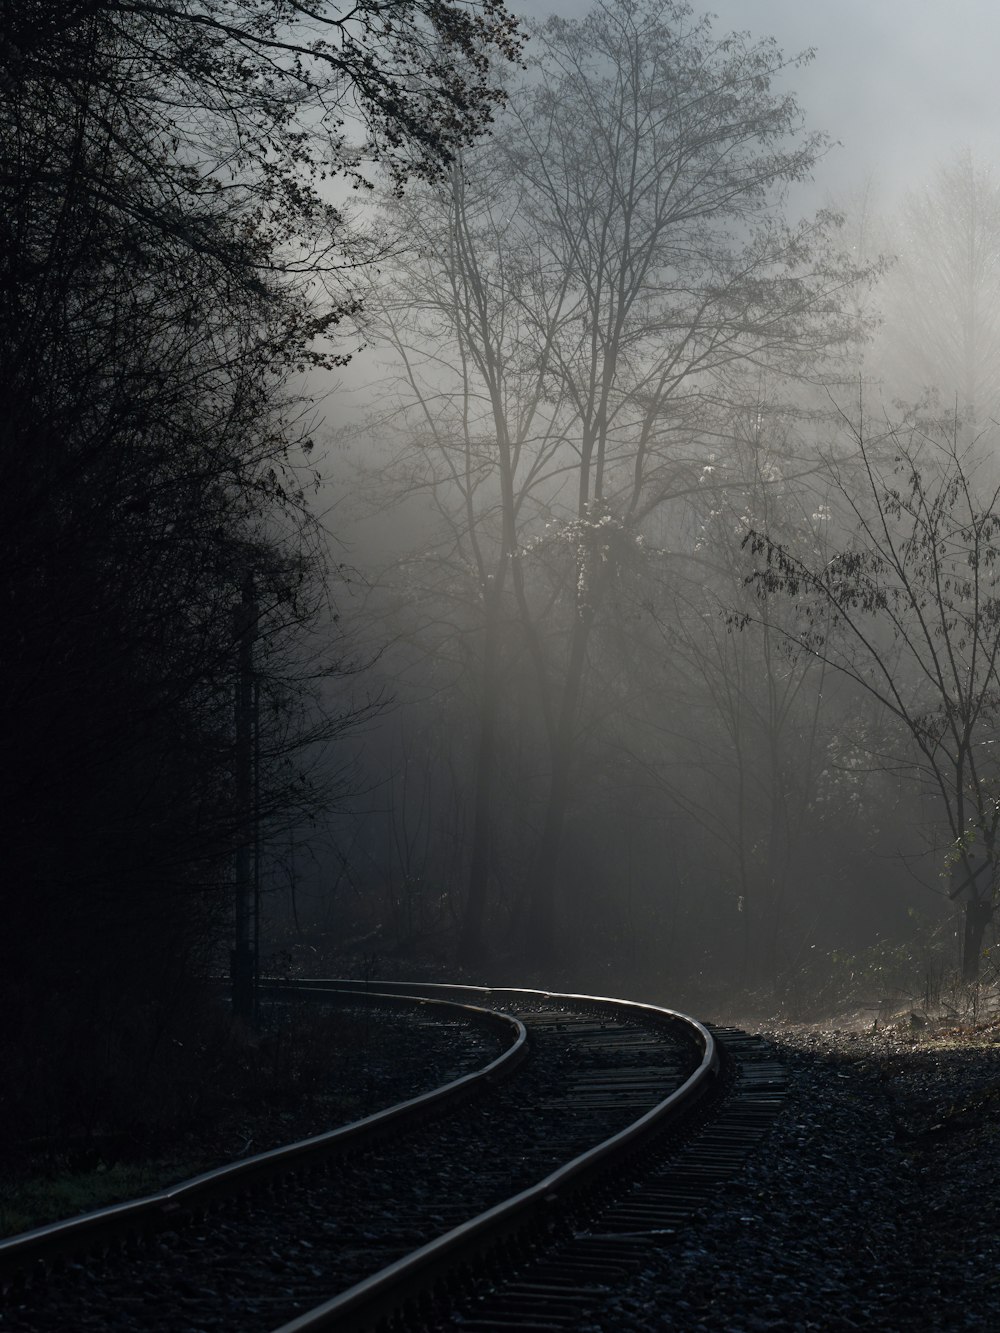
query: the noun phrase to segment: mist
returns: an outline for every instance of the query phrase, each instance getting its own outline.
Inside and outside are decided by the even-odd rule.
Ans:
[[[831,1007],[888,990],[906,1000],[991,971],[997,823],[995,511],[1000,338],[1000,107],[991,63],[1000,21],[987,5],[861,4],[724,3],[709,11],[663,0],[528,7],[524,50],[502,16],[449,7],[442,63],[422,9],[406,31],[429,76],[412,84],[400,33],[362,32],[390,101],[330,72],[314,32],[288,20],[322,96],[290,61],[284,102],[255,32],[228,35],[189,71],[181,5],[145,45],[115,8],[102,9],[89,83],[106,90],[69,133],[85,70],[81,21],[62,25],[46,0],[41,27],[14,16],[6,215],[4,576],[8,593],[5,834],[12,883],[5,989],[25,1016],[50,975],[16,941],[49,935],[51,967],[89,978],[108,1013],[144,1012],[153,1031],[173,985],[235,971],[372,966],[639,993],[671,1001],[750,997],[765,1008]],[[38,1001],[67,1067],[88,1058],[59,1001]]]
[[[661,23],[721,62],[717,41],[734,30],[761,66],[773,107],[789,97],[766,149],[803,155],[768,167],[760,192],[636,225],[606,200],[635,188],[572,136],[587,117],[606,152],[612,57],[595,57],[593,99],[567,110],[566,70],[582,71],[591,52],[568,54],[583,5],[537,6],[526,17],[542,25],[509,108],[451,181],[372,206],[395,251],[366,289],[360,331],[366,342],[325,402],[331,528],[357,577],[336,598],[363,669],[350,685],[385,705],[347,749],[355,782],[327,828],[331,849],[294,871],[296,929],[288,935],[288,885],[279,885],[269,907],[275,936],[406,966],[455,967],[520,982],[556,973],[590,989],[613,983],[662,995],[742,993],[787,1006],[847,1004],[869,989],[911,997],[969,961],[966,910],[978,911],[976,855],[992,864],[989,800],[993,669],[966,662],[955,677],[985,708],[969,741],[986,766],[979,807],[942,734],[928,747],[923,714],[955,705],[944,680],[925,690],[905,615],[872,603],[852,631],[821,575],[891,511],[903,457],[929,491],[956,468],[987,516],[996,477],[996,306],[1000,245],[1000,184],[992,166],[1000,99],[990,65],[1000,20],[985,4],[965,4],[947,21],[934,4],[809,8],[789,3],[723,3],[700,38],[701,10],[664,7]],[[666,107],[659,127],[632,139],[661,173],[679,133]],[[805,579],[766,580],[758,564],[764,538],[800,560]],[[625,275],[637,285],[624,338],[598,288]],[[604,219],[607,251],[580,254],[590,206]],[[549,41],[551,101],[539,92],[533,61]],[[743,262],[759,287],[718,296]],[[754,133],[769,112],[762,102],[738,109]],[[647,248],[642,275],[620,246]],[[894,597],[915,572],[897,568]],[[554,13],[571,28],[543,28]]]
[[[1000,202],[1000,12],[984,1],[802,0],[536,0],[518,20],[497,0],[332,2],[21,0],[0,19],[0,832],[4,929],[0,937],[0,1224],[28,1238],[5,1249],[5,1297],[18,1319],[37,1303],[139,1321],[153,1299],[210,1323],[295,1318],[320,1285],[360,1283],[315,1316],[354,1307],[368,1259],[404,1279],[405,1312],[433,1325],[460,1287],[480,1327],[492,1316],[426,1240],[479,1237],[515,1269],[517,1318],[548,1291],[571,1322],[591,1261],[611,1327],[869,1326],[990,1319],[996,1044],[1000,1013]],[[621,1212],[599,1180],[576,1221],[558,1221],[587,1140],[638,1158],[640,1130],[657,1163]],[[99,1255],[73,1222],[63,1267],[50,1221],[197,1174],[192,1185],[110,1213],[164,1233],[137,1250],[101,1211]],[[535,1242],[498,1200],[520,1185],[501,1146],[540,1184],[554,1269],[525,1267]],[[259,1153],[293,1173],[234,1220],[201,1190],[264,1180]],[[415,993],[470,992],[512,1013],[481,1030]],[[379,1151],[352,1161],[337,1125],[374,1112]],[[397,1117],[442,1078],[424,1150]],[[418,1296],[402,1246],[431,1260],[438,1289]],[[726,1203],[702,1203],[704,1189],[753,1152]],[[310,1170],[324,1142],[338,1157],[333,1174]],[[659,1122],[698,1096],[692,1120]]]

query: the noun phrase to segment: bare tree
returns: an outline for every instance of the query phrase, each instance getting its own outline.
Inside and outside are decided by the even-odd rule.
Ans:
[[[720,39],[683,4],[602,4],[580,23],[553,19],[535,34],[539,71],[511,95],[512,109],[486,152],[467,155],[448,190],[421,194],[404,217],[418,250],[404,260],[395,299],[381,326],[407,370],[403,401],[425,419],[414,445],[434,445],[434,493],[473,552],[482,607],[484,699],[465,949],[478,949],[483,909],[493,728],[502,657],[495,645],[505,588],[511,590],[517,649],[533,663],[538,707],[549,750],[547,788],[528,910],[530,940],[541,955],[551,950],[560,851],[576,766],[591,633],[613,593],[621,563],[640,557],[643,528],[666,500],[694,492],[711,451],[724,447],[728,404],[749,394],[746,378],[774,368],[786,375],[817,375],[817,360],[851,334],[837,302],[859,275],[835,253],[836,219],[826,215],[793,227],[780,220],[782,190],[807,174],[825,147],[820,137],[802,133],[795,98],[774,93],[771,83],[787,63],[773,44],[738,36]],[[418,331],[434,345],[435,370],[419,382],[411,369]]]
[[[876,699],[895,720],[909,750],[898,749],[894,763],[931,790],[948,836],[944,867],[953,871],[952,898],[965,894],[964,976],[976,978],[984,932],[992,917],[1000,822],[1000,777],[995,750],[996,727],[1000,718],[1000,494],[991,462],[974,448],[960,445],[958,425],[949,436],[932,427],[890,425],[877,436],[861,421],[850,426],[859,466],[834,470],[840,499],[856,524],[846,544],[821,562],[762,526],[746,537],[757,566],[749,578],[763,595],[783,594],[794,602],[796,620],[782,631],[798,645],[842,673]]]
[[[947,412],[957,408],[980,432],[1000,408],[1000,183],[989,167],[976,162],[968,150],[937,169],[928,185],[909,194],[888,229],[894,260],[878,290],[885,316],[873,350],[873,364],[885,377],[893,395],[911,400],[928,391],[937,391]]]

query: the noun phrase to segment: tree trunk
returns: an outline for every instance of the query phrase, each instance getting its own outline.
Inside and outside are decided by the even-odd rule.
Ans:
[[[585,669],[587,644],[594,617],[592,607],[582,607],[574,622],[569,661],[557,725],[552,748],[552,775],[528,911],[528,937],[526,944],[528,954],[539,961],[548,961],[553,957],[556,946],[555,896],[565,822],[570,796],[572,770],[576,755],[575,731]]]
[[[962,970],[963,980],[967,982],[975,982],[978,978],[983,939],[986,929],[993,917],[993,904],[990,898],[973,898],[966,903]]]
[[[235,1017],[245,1023],[252,1023],[256,1016],[255,962],[251,930],[255,840],[254,765],[255,702],[253,646],[257,628],[257,607],[253,575],[250,571],[244,577],[240,605],[234,610],[234,628],[237,645],[237,673],[235,703],[235,791],[240,840],[236,850],[235,946],[231,953],[232,1009]]]
[[[501,692],[501,663],[500,658],[503,575],[502,568],[490,587],[486,603],[486,620],[483,657],[483,681],[476,757],[472,841],[467,894],[458,953],[460,962],[468,966],[479,961],[484,952],[483,929],[488,893],[489,862],[492,825],[492,805],[496,756],[496,741]]]

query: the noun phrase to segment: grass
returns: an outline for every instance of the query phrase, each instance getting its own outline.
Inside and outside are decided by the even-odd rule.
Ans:
[[[127,1120],[116,1122],[114,1101],[102,1104],[104,1134],[88,1140],[81,1125],[68,1121],[68,1132],[13,1146],[0,1162],[0,1238],[160,1190],[236,1158],[316,1134],[370,1113],[384,1104],[381,1093],[369,1085],[369,1057],[379,1053],[378,1065],[392,1071],[394,1046],[386,1053],[384,1043],[397,1029],[391,1020],[385,1029],[367,1017],[310,1004],[278,1007],[261,1034],[248,1034],[230,1027],[224,1017],[207,1033],[204,1055],[195,1054],[190,1065],[182,1068],[192,1097],[154,1105],[152,1092],[147,1097],[147,1125],[135,1133]],[[162,1071],[152,1090],[181,1085],[174,1065]],[[405,1031],[400,1029],[393,1040],[405,1050]]]
[[[199,1161],[120,1162],[87,1170],[57,1173],[45,1178],[35,1178],[4,1188],[0,1194],[0,1236],[5,1237],[140,1196],[154,1193],[198,1173],[204,1166]]]

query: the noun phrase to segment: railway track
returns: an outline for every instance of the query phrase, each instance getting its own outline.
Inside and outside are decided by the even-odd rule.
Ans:
[[[505,1028],[508,1049],[481,1071],[340,1131],[213,1172],[155,1197],[0,1243],[0,1271],[7,1283],[0,1328],[106,1330],[304,1330],[370,1328],[391,1319],[397,1328],[570,1329],[640,1262],[643,1248],[676,1230],[761,1136],[780,1096],[780,1074],[743,1034],[715,1033],[685,1016],[628,1002],[526,991],[394,985],[396,996],[371,996],[371,986],[314,982],[296,988],[318,1002],[359,1003],[358,988],[369,991],[367,1003],[409,1005]],[[736,1056],[720,1061],[720,1048],[729,1046]]]

